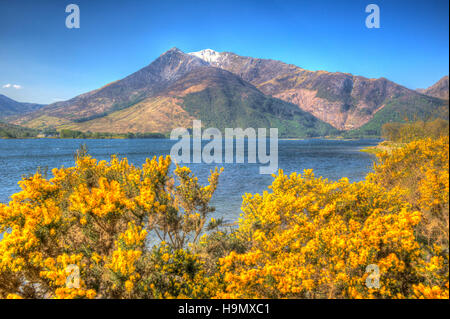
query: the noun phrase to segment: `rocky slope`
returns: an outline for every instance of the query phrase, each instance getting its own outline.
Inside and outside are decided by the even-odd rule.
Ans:
[[[421,100],[421,94],[390,81],[384,78],[372,79],[345,73],[320,71],[310,71],[278,61],[240,56],[230,52],[216,52],[209,49],[189,54],[200,58],[211,65],[227,70],[241,77],[245,80],[253,84],[264,93],[295,104],[300,108],[341,130],[350,130],[359,128],[370,121],[378,111],[384,108],[390,101],[404,97]],[[441,102],[429,98],[425,98],[426,105],[431,104],[437,107]]]
[[[106,85],[101,88],[78,96],[70,100],[51,104],[43,108],[37,113],[32,115],[33,119],[37,114],[51,117],[64,118],[65,120],[81,122],[98,117],[101,117],[113,112],[132,106],[150,96],[154,96],[161,92],[170,85],[173,81],[199,66],[208,64],[201,60],[182,53],[179,49],[173,48],[162,55],[151,64],[123,79]]]
[[[438,82],[426,89],[418,89],[419,92],[427,95],[446,100],[449,100],[449,76],[445,76],[438,81]]]

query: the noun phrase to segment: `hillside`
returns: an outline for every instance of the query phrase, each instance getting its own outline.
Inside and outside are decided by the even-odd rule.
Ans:
[[[310,71],[278,61],[245,57],[229,52],[217,52],[209,49],[191,53],[191,55],[198,57],[214,66],[222,68],[240,76],[245,80],[253,84],[264,93],[291,103],[296,104],[299,108],[332,125],[336,128],[345,131],[359,128],[368,123],[374,118],[376,113],[388,105],[399,104],[399,109],[403,103],[397,103],[396,100],[407,100],[413,103],[421,113],[427,113],[428,108],[434,109],[444,105],[441,100],[425,97],[417,92],[406,88],[384,78],[372,79],[345,73],[320,71]]]
[[[37,130],[32,129],[10,124],[0,122],[0,138],[25,138],[36,137],[40,132]]]
[[[419,92],[430,96],[446,100],[450,99],[449,98],[449,76],[445,76],[438,81],[438,82],[426,89],[418,89]]]
[[[162,91],[175,80],[196,67],[207,64],[201,60],[191,57],[174,48],[165,53],[149,65],[121,80],[110,83],[98,89],[78,96],[67,101],[54,103],[47,106],[27,117],[20,119],[17,123],[24,123],[44,117],[51,125],[60,125],[64,123],[75,122],[82,122],[101,117],[106,115],[126,108],[136,104],[151,96],[155,96]]]
[[[63,127],[77,130],[104,131],[107,127],[109,132],[166,132],[175,127],[191,127],[193,119],[202,119],[204,127],[216,127],[223,130],[227,127],[278,127],[280,136],[290,137],[307,136],[320,136],[327,135],[337,132],[331,126],[317,119],[310,114],[299,109],[294,105],[266,96],[253,86],[229,72],[216,68],[203,66],[177,80],[163,92],[157,96],[146,98],[132,106],[88,121],[68,124]]]
[[[419,98],[408,96],[404,96],[390,101],[378,112],[374,116],[370,121],[359,128],[344,133],[344,136],[349,137],[374,136],[380,136],[383,124],[390,122],[400,122],[422,120],[429,121],[437,118],[449,120],[449,106],[448,101],[443,101],[439,99],[423,96]]]
[[[40,104],[18,102],[4,95],[0,94],[0,119],[8,117],[13,116],[23,115],[34,111],[39,109],[44,106]]]
[[[186,92],[186,88],[195,87],[194,83],[201,83],[200,87],[206,88],[182,96],[182,104],[184,109],[196,118],[203,119],[205,127],[216,127],[222,130],[227,127],[251,127],[255,128],[264,127],[278,127],[280,136],[287,137],[308,137],[329,135],[338,132],[330,125],[323,122],[292,104],[266,95],[252,85],[231,73],[217,68],[203,67],[195,72],[189,73],[171,88],[176,91]]]

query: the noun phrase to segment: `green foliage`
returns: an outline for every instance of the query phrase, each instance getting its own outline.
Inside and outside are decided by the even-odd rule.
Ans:
[[[314,137],[331,135],[337,133],[337,130],[330,125],[301,110],[295,105],[273,98],[268,97],[255,90],[245,90],[240,87],[226,86],[219,87],[211,87],[199,92],[189,94],[184,97],[184,107],[189,113],[195,117],[200,118],[206,127],[215,127],[223,131],[227,127],[240,128],[244,129],[250,127],[256,128],[263,127],[268,127],[279,128],[279,137]]]
[[[126,138],[130,139],[137,138],[165,138],[166,136],[160,133],[131,133],[121,134],[117,133],[95,132],[85,132],[73,130],[66,129],[62,129],[59,133],[59,138],[66,138],[97,139],[120,138]]]
[[[140,94],[136,97],[132,97],[129,101],[121,102],[116,103],[112,105],[110,109],[104,112],[85,117],[79,118],[72,121],[76,123],[81,123],[100,118],[104,117],[114,112],[122,110],[130,107],[138,103],[144,99],[145,98],[143,94]]]
[[[37,130],[27,128],[15,125],[8,124],[4,123],[0,123],[0,138],[26,138],[37,137],[37,136],[40,132]]]
[[[152,133],[148,132],[144,133],[125,133],[121,134],[117,133],[97,132],[85,132],[67,129],[63,129],[59,131],[52,128],[48,128],[41,130],[33,129],[5,123],[0,123],[0,138],[27,138],[50,137],[68,138],[77,139],[97,139],[120,138],[126,138],[130,139],[141,138],[167,138],[166,134],[158,133]]]
[[[130,139],[137,138],[164,138],[168,137],[164,134],[162,133],[132,133],[130,132],[126,134],[126,137]]]
[[[393,99],[386,103],[385,107],[376,113],[370,121],[359,128],[344,133],[343,136],[347,138],[356,138],[372,136],[380,137],[381,135],[382,126],[386,123],[393,122],[404,122],[421,120],[424,121],[429,121],[438,118],[448,120],[449,116],[449,109],[448,102],[435,98],[424,96],[405,96]]]
[[[431,138],[436,139],[442,136],[449,136],[449,121],[441,119],[436,119],[432,121],[419,121],[408,123],[387,123],[382,126],[382,137],[387,140],[394,142],[410,142],[415,140],[427,138]]]

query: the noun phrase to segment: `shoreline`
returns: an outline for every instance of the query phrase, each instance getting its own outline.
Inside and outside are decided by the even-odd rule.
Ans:
[[[377,145],[373,146],[369,146],[361,149],[360,151],[363,152],[376,155],[382,152],[388,152],[388,153],[392,152],[392,150],[399,148],[405,145],[405,143],[399,143],[388,141],[382,141]]]
[[[38,137],[35,136],[31,137],[0,137],[0,140],[17,140],[40,139],[48,139],[69,140],[73,140],[100,139],[170,139],[170,136],[160,136],[138,137],[116,136],[94,137],[56,137],[58,136]],[[332,137],[286,137],[278,138],[278,140],[296,140],[300,141],[307,140],[317,140],[342,141],[370,140],[380,140],[380,142],[384,142],[381,137],[370,136],[370,137],[361,136],[361,137],[348,138]],[[209,140],[207,139],[201,139],[204,140]]]

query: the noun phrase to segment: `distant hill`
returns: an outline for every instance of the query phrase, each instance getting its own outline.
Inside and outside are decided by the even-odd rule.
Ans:
[[[34,128],[54,128],[96,132],[133,133],[156,132],[165,133],[176,127],[191,127],[193,119],[201,119],[205,125],[222,129],[226,127],[278,127],[282,137],[305,137],[335,135],[342,131],[356,135],[379,135],[382,124],[395,120],[414,117],[425,118],[448,116],[448,102],[404,87],[384,78],[372,79],[339,72],[311,71],[279,61],[240,56],[230,52],[217,52],[209,49],[187,54],[176,48],[164,53],[149,65],[123,79],[113,82],[93,91],[81,95],[67,101],[51,104],[14,119],[12,123]]]
[[[428,121],[438,118],[448,120],[449,118],[449,105],[448,100],[444,101],[436,98],[429,99],[426,95],[418,98],[415,96],[403,96],[398,98],[390,100],[382,109],[375,114],[371,120],[359,128],[345,132],[343,136],[350,137],[373,136],[380,136],[383,124],[390,122],[407,122],[419,120]]]
[[[449,100],[449,76],[445,76],[438,81],[438,82],[426,89],[418,89],[419,92],[427,95],[446,100]]]
[[[12,116],[23,115],[37,110],[45,106],[41,104],[30,103],[26,103],[18,102],[4,95],[0,94],[0,119]]]

